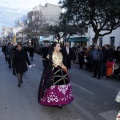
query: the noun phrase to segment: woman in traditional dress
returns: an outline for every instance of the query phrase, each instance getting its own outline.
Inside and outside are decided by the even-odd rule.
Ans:
[[[47,57],[48,59],[48,65],[44,68],[41,80],[39,87],[38,97],[38,101],[41,105],[50,106],[59,106],[57,107],[62,108],[62,106],[71,103],[73,100],[72,90],[71,87],[70,80],[68,76],[67,69],[62,62],[63,58],[61,53],[59,52],[60,50],[60,44],[55,42],[54,42],[51,47],[51,51],[50,49],[49,53]]]
[[[19,44],[17,45],[17,49],[14,55],[13,60],[13,66],[11,67],[15,68],[17,74],[18,82],[18,87],[22,86],[21,85],[21,83],[23,83],[22,79],[23,73],[27,71],[28,69],[27,68],[27,64],[26,63],[28,63],[28,65],[32,66],[31,65],[31,64],[27,55],[26,52],[25,53],[23,49],[22,51],[22,46],[23,45]]]

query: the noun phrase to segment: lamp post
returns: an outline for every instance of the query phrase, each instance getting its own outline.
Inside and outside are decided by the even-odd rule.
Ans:
[[[81,23],[79,24],[81,25],[79,25],[81,29],[80,33],[81,31],[81,42],[80,40],[81,44],[81,48],[82,46],[82,37],[84,24],[83,22]]]

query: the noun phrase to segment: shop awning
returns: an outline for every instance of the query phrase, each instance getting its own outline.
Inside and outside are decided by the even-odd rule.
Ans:
[[[71,42],[80,42],[81,41],[81,37],[76,37],[78,38],[69,38],[68,41]],[[82,42],[87,42],[89,38],[87,37],[82,37]]]

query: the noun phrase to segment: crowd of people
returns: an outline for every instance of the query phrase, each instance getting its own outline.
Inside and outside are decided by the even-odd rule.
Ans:
[[[10,43],[7,43],[9,44],[3,46],[2,49],[2,51],[4,54],[6,62],[8,62],[8,66],[10,70],[12,67],[13,71],[13,75],[17,75],[18,81],[18,87],[20,87],[23,82],[22,78],[23,74],[24,73],[28,70],[27,65],[28,64],[31,68],[31,63],[30,61],[27,53],[29,52],[29,55],[31,59],[32,62],[34,54],[34,49],[32,45],[29,47],[25,45],[26,46],[22,47],[22,44],[18,43],[20,44],[14,45]]]
[[[44,68],[41,77],[38,93],[38,101],[41,105],[50,106],[58,106],[60,109],[64,105],[71,103],[73,99],[72,89],[68,72],[71,68],[71,62],[78,63],[79,65],[79,69],[83,69],[85,65],[85,69],[91,71],[89,72],[93,72],[93,76],[91,77],[95,77],[99,80],[101,77],[105,77],[104,78],[113,74],[113,68],[114,70],[114,74],[118,74],[119,76],[119,70],[120,70],[119,66],[120,62],[120,47],[117,47],[117,50],[114,50],[107,44],[100,48],[97,44],[89,46],[88,48],[84,48],[79,46],[75,46],[71,47],[70,46],[68,42],[66,42],[64,47],[60,47],[60,44],[56,42],[53,42],[52,45],[48,44],[41,48],[41,54]],[[31,45],[30,47],[24,46],[18,43],[17,46],[13,46],[12,44],[8,43],[8,46],[4,45],[2,49],[3,53],[4,53],[6,62],[8,62],[8,66],[10,69],[13,68],[13,74],[16,74],[18,79],[18,87],[20,87],[23,82],[22,77],[24,73],[28,70],[27,65],[28,63],[29,67],[31,67],[31,63],[27,54],[28,52],[32,62],[33,60],[34,53],[34,49]]]
[[[72,68],[71,67],[70,64],[68,64],[70,57],[71,50],[69,49],[69,44],[65,44],[68,46],[67,49],[67,51],[63,49],[63,56],[60,51],[61,50],[60,45],[59,43],[55,42],[54,41],[52,45],[48,47],[46,43],[46,46],[42,48],[43,65],[44,67],[43,73],[41,77],[38,94],[38,102],[42,105],[49,106],[53,106],[58,107],[61,109],[63,105],[65,105],[70,103],[73,101],[72,88],[70,83],[70,79],[68,75],[68,69]],[[12,44],[8,43],[7,47],[5,44],[2,48],[2,52],[4,53],[6,62],[8,62],[8,65],[9,69],[13,68],[13,74],[17,76],[18,80],[18,87],[20,87],[23,82],[22,77],[24,73],[28,70],[27,65],[28,64],[31,69],[31,65],[32,66],[28,56],[28,52],[32,62],[33,60],[34,53],[34,49],[32,46],[28,47],[25,45],[26,46],[22,46],[22,44],[18,43],[17,46],[13,46]],[[63,64],[63,60],[65,60],[64,62]],[[64,58],[65,56],[66,58],[66,59]]]
[[[112,49],[112,48],[109,44],[103,45],[104,46],[100,48],[97,44],[91,45],[88,47],[80,47],[80,45],[75,45],[72,47],[71,48],[68,42],[66,42],[65,47],[61,47],[60,53],[61,52],[63,56],[63,62],[67,69],[71,69],[71,63],[72,61],[77,64],[79,64],[79,69],[83,69],[83,68],[89,71],[89,72],[93,72],[93,76],[91,77],[96,77],[97,79],[104,78],[112,76],[116,76],[119,77],[120,73],[120,46],[117,47],[117,50]],[[45,67],[46,59],[50,46],[51,45],[47,44],[45,46],[41,48],[41,54],[43,58],[43,64]]]
[[[119,76],[120,70],[120,46],[117,47],[117,50],[112,49],[109,44],[104,45],[101,49],[97,44],[94,45],[92,45],[87,48],[80,47],[75,46],[73,47],[74,53],[74,60],[73,58],[74,63],[75,63],[79,64],[79,68],[82,69],[83,69],[83,66],[85,66],[85,69],[91,72],[93,72],[93,77],[97,77],[99,80],[102,76],[104,78],[112,76]]]

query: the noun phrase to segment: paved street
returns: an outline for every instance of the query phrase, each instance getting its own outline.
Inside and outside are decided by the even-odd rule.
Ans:
[[[31,63],[35,63],[37,65],[35,67],[29,68],[28,72],[24,74],[23,78],[23,82],[24,82],[20,88],[17,87],[18,81],[17,82],[17,77],[12,75],[12,70],[8,69],[8,65],[5,61],[4,56],[1,51],[1,47],[0,50],[0,120],[115,120],[117,114],[120,109],[120,104],[119,104],[115,102],[115,98],[120,88],[120,81],[114,80],[116,79],[103,79],[97,80],[96,78],[92,78],[92,73],[85,70],[82,70],[78,69],[78,65],[74,64],[72,66],[72,70],[69,71],[69,74],[71,81],[73,89],[74,101],[69,105],[65,106],[61,109],[53,107],[48,107],[42,106],[38,103],[37,98],[38,88],[43,68],[41,58],[42,57],[36,54],[35,53],[34,61]]]

